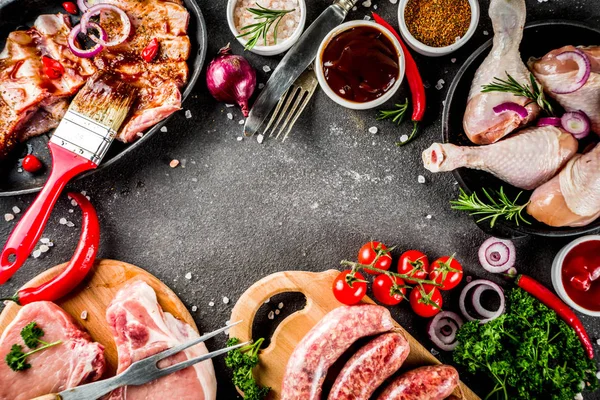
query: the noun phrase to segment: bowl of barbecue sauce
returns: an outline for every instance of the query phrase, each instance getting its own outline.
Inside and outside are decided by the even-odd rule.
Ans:
[[[582,313],[592,316],[600,317],[600,235],[588,235],[580,238],[570,243],[558,252],[554,260],[552,270],[552,279],[554,288],[563,300],[573,308]]]
[[[403,79],[405,66],[401,45],[389,30],[371,21],[350,21],[337,27],[326,36],[320,46],[315,62],[315,70],[320,85],[326,94],[337,103],[347,108],[359,110],[371,109],[382,104],[391,98],[399,87]]]

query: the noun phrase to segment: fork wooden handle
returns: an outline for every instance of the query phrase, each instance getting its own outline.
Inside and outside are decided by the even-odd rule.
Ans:
[[[46,394],[48,395],[44,395],[30,400],[61,400],[61,396],[57,394]]]

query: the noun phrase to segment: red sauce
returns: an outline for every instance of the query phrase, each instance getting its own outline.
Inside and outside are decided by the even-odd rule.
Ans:
[[[350,101],[362,103],[374,100],[382,96],[392,87],[399,77],[398,53],[392,41],[378,29],[368,26],[358,26],[345,31],[334,37],[325,48],[322,55],[323,69],[325,78],[330,88],[341,97]]]
[[[582,243],[576,246],[567,253],[562,268],[562,275],[563,285],[569,297],[577,304],[586,309],[593,311],[600,311],[600,240],[595,240]],[[598,279],[592,280],[595,276]]]

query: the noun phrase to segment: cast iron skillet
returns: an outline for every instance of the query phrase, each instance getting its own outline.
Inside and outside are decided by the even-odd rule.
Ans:
[[[520,48],[523,59],[527,61],[530,57],[540,57],[552,50],[567,45],[600,45],[600,30],[595,29],[579,23],[567,21],[546,21],[530,24],[525,28],[523,41]],[[492,45],[492,40],[489,40],[470,56],[461,68],[453,81],[448,93],[444,110],[442,124],[444,142],[467,146],[473,145],[464,133],[462,125],[463,117],[471,84],[476,71],[487,55]],[[600,229],[600,219],[586,226],[577,228],[554,228],[538,222],[525,213],[532,225],[522,224],[518,226],[513,223],[498,220],[493,228],[489,228],[489,222],[485,221],[477,224],[481,229],[495,236],[511,238],[527,235],[533,235],[555,237],[562,237],[579,235]],[[482,198],[481,188],[499,189],[502,185],[509,197],[514,198],[521,190],[507,184],[487,173],[469,169],[461,168],[453,172],[455,178],[460,186],[468,193],[475,191]],[[521,196],[520,201],[526,202],[531,192],[524,192]]]
[[[32,148],[36,155],[41,158],[45,165],[51,165],[51,158],[47,147],[50,133],[31,139],[11,153],[11,157],[0,165],[0,196],[10,196],[36,192],[42,188],[47,179],[48,172],[34,175],[18,172],[18,160],[26,154],[28,145]],[[61,6],[63,0],[0,0],[0,51],[4,48],[5,42],[9,33],[14,30],[32,26],[38,15],[61,12],[67,14]],[[191,49],[188,64],[190,71],[189,82],[183,87],[182,100],[186,99],[199,77],[205,58],[207,46],[207,39],[206,26],[200,9],[195,0],[184,0],[184,4],[190,14],[188,33],[191,43]],[[168,119],[162,121],[147,131],[144,136],[131,144],[126,144],[116,141],[112,144],[108,153],[98,168],[81,175],[80,177],[86,176],[104,168],[116,162],[140,146],[166,123]],[[72,22],[76,22],[72,16]]]

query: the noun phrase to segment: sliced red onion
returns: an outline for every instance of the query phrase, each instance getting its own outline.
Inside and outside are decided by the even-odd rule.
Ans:
[[[497,311],[492,311],[485,308],[483,306],[481,303],[481,295],[486,291],[491,290],[495,291],[493,288],[485,284],[481,284],[476,287],[473,291],[472,300],[473,307],[478,314],[485,318],[493,318]],[[499,296],[502,297],[502,295]]]
[[[488,239],[480,246],[478,254],[480,263],[485,270],[491,273],[501,273],[505,272],[510,268],[514,266],[516,258],[516,251],[514,245],[511,241],[492,237]]]
[[[556,60],[563,61],[572,60],[576,62],[579,68],[574,80],[566,85],[552,91],[558,94],[567,94],[572,93],[578,90],[587,83],[591,73],[591,64],[589,59],[585,53],[578,49],[573,50],[575,51],[566,51],[556,56]]]
[[[99,14],[104,11],[112,11],[118,14],[121,20],[122,26],[122,30],[118,36],[112,40],[108,42],[104,39],[92,36],[89,37],[97,43],[106,47],[110,47],[118,45],[126,41],[131,32],[131,22],[125,11],[113,5],[100,3],[102,4],[97,4],[88,9],[83,15],[80,21],[80,25],[82,26],[82,31],[85,35],[87,32],[87,27],[90,23],[90,18]]]
[[[442,311],[435,316],[429,323],[427,329],[430,340],[440,349],[446,351],[452,351],[458,345],[458,341],[456,339],[456,334],[458,330],[463,324],[462,318],[456,313],[449,311]]]
[[[562,126],[565,130],[573,135],[577,139],[581,139],[587,137],[591,130],[591,122],[588,116],[584,112],[580,111],[574,111],[572,112],[568,112],[563,115],[561,119]]]
[[[90,7],[87,2],[87,0],[77,0],[77,5],[80,11],[83,13],[90,8]]]
[[[561,118],[555,117],[545,117],[539,119],[537,125],[538,127],[549,126],[561,127]]]
[[[500,114],[508,111],[517,113],[521,118],[527,118],[528,114],[527,109],[523,106],[519,104],[512,102],[506,102],[496,106],[492,108],[496,114]]]
[[[471,282],[465,286],[460,295],[459,302],[459,307],[464,317],[470,321],[478,320],[482,324],[486,323],[497,318],[504,313],[505,307],[505,299],[503,291],[501,287],[492,281],[480,279]],[[490,317],[481,316],[485,317],[482,319],[473,317],[467,312],[466,307],[466,297],[469,291],[473,288],[481,285],[487,285],[493,290],[497,292],[500,298],[500,304],[498,310],[494,312],[491,312]],[[474,308],[477,306],[473,303]]]
[[[77,46],[77,37],[81,31],[81,25],[79,24],[74,27],[69,34],[68,39],[68,44],[70,49],[73,54],[79,57],[84,58],[91,58],[101,52],[105,48],[101,44],[97,44],[89,49],[82,49]],[[107,34],[101,26],[93,22],[89,22],[88,25],[99,33],[99,37],[106,40],[108,36]],[[94,37],[92,34],[90,37]]]

